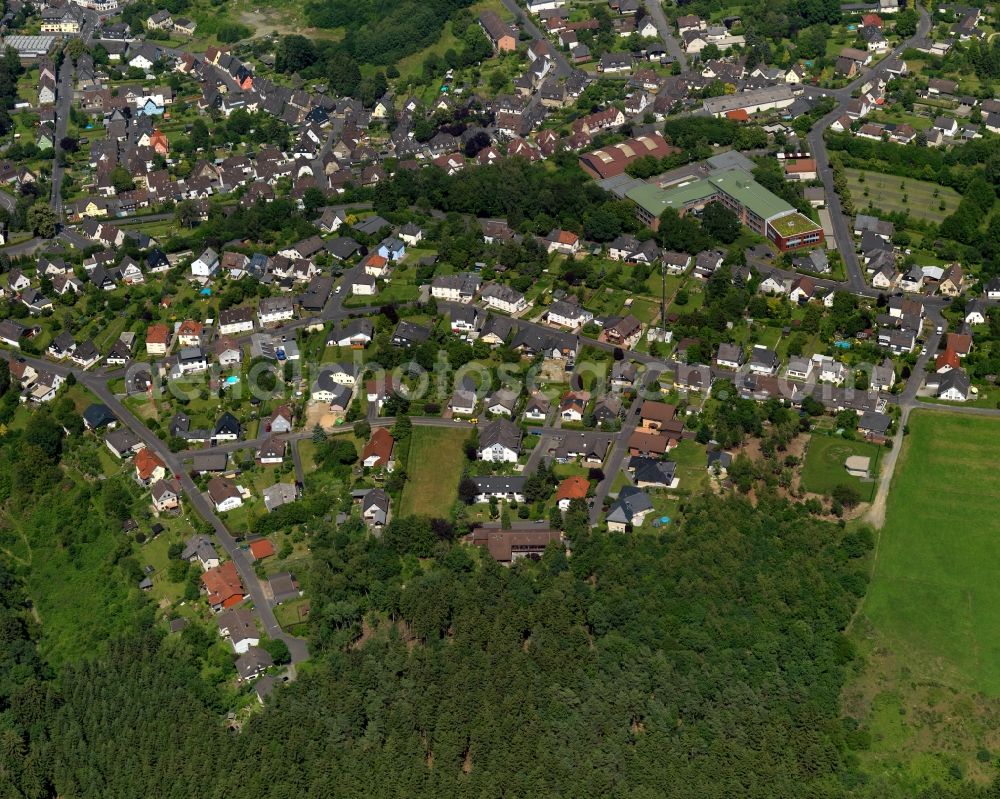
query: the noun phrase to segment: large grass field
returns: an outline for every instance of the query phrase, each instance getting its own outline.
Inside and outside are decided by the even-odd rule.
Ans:
[[[910,434],[905,440],[888,499],[887,514],[873,580],[863,612],[888,640],[910,654],[911,669],[992,696],[1000,696],[1000,516],[997,512],[1000,493],[996,478],[1000,440],[1000,420],[919,410],[910,417]]]
[[[844,692],[844,714],[857,719],[870,736],[872,745],[858,756],[875,789],[873,793],[892,799],[914,796],[932,784],[952,782],[957,772],[982,784],[993,779],[1000,740],[1000,519],[996,513],[998,494],[994,477],[1000,440],[1000,420],[934,411],[913,412],[889,493],[886,519],[877,548],[872,581],[850,636],[863,656]]]
[[[845,466],[846,458],[855,455],[871,457],[870,470],[873,478],[877,473],[877,465],[880,454],[880,447],[862,440],[849,440],[833,436],[813,435],[808,445],[802,472],[802,485],[808,491],[821,494],[829,494],[837,485],[844,484],[851,485],[857,488],[862,501],[869,501],[875,485],[874,481],[866,482],[847,473]]]
[[[862,213],[870,204],[886,212],[905,212],[915,219],[936,222],[954,211],[962,197],[952,189],[930,182],[856,169],[849,168],[844,170],[855,209]],[[863,194],[867,189],[868,197]]]
[[[432,516],[447,515],[457,496],[458,485],[464,463],[463,443],[469,434],[466,430],[415,426],[412,431],[408,458],[406,466],[407,480],[402,493],[399,511],[401,515],[414,514]]]

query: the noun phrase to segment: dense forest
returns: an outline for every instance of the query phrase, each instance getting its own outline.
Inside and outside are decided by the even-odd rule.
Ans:
[[[431,44],[440,35],[443,23],[457,10],[472,4],[466,0],[367,0],[324,0],[306,3],[306,17],[311,26],[323,28],[345,28],[344,49],[359,62],[388,65]]]
[[[46,559],[57,559],[74,596],[58,585],[37,586],[38,561],[16,556],[8,538],[0,553],[0,799],[129,799],[149,795],[181,799],[243,795],[266,798],[428,796],[815,797],[868,796],[852,752],[868,746],[868,731],[839,714],[839,692],[855,653],[842,631],[864,590],[871,533],[820,520],[805,509],[759,488],[756,504],[738,497],[699,497],[685,503],[682,523],[652,535],[609,535],[589,531],[582,502],[566,514],[567,547],[552,545],[541,560],[505,569],[460,541],[461,530],[444,520],[400,518],[374,539],[357,523],[315,522],[312,567],[302,574],[311,598],[311,661],[236,733],[226,728],[226,713],[240,698],[211,678],[215,630],[195,624],[168,636],[134,586],[128,547],[113,548],[93,585],[75,585],[73,572],[108,539],[122,539],[117,523],[133,494],[115,480],[94,480],[77,414],[64,402],[0,436],[0,496],[4,526],[47,539]],[[63,590],[63,610],[81,630],[51,629],[51,593]],[[8,377],[0,367],[0,417],[12,419]],[[74,653],[54,640],[90,642]],[[988,795],[965,786],[954,797]]]

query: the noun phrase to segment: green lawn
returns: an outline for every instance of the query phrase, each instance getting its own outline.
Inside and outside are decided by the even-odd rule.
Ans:
[[[873,793],[894,799],[916,795],[933,784],[950,781],[957,766],[966,778],[984,784],[994,778],[996,753],[1000,748],[1000,579],[1000,520],[996,515],[995,454],[1000,438],[1000,420],[922,410],[913,412],[894,476],[868,594],[850,635],[862,656],[861,667],[844,689],[844,714],[857,719],[870,734],[871,746],[859,753],[860,765],[872,781]]]
[[[1000,517],[996,513],[999,494],[996,481],[997,448],[1000,443],[1000,420],[928,411],[915,411],[909,419],[910,430],[893,479],[876,567],[864,612],[877,630],[906,654],[913,674],[938,679],[991,696],[1000,696]]]
[[[415,426],[412,431],[408,458],[406,466],[407,478],[400,501],[399,515],[412,515],[447,516],[457,496],[458,484],[465,461],[463,444],[469,433],[461,429],[447,429]]]
[[[954,211],[962,198],[951,188],[925,181],[868,171],[848,168],[844,170],[855,207],[862,212],[870,203],[884,211],[909,213],[914,219],[936,222]],[[863,194],[867,189],[868,197]]]
[[[813,435],[808,445],[802,473],[802,484],[805,489],[814,493],[829,494],[837,485],[844,484],[851,485],[857,488],[863,501],[870,501],[875,482],[865,482],[848,474],[845,467],[845,460],[852,455],[867,456],[871,458],[870,470],[873,477],[877,474],[877,467],[881,448],[871,443],[861,440],[849,440],[834,436]]]

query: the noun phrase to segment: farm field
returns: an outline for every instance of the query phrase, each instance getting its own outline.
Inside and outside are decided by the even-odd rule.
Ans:
[[[930,182],[856,169],[844,169],[854,206],[863,213],[870,203],[876,203],[882,211],[908,213],[915,219],[936,222],[954,211],[962,197],[952,189]],[[869,192],[869,196],[864,195],[865,189]]]
[[[872,581],[850,636],[863,657],[858,672],[843,691],[844,714],[857,719],[870,735],[871,747],[860,756],[862,765],[876,783],[885,785],[887,796],[913,796],[933,781],[948,781],[957,770],[980,783],[992,779],[1000,740],[1000,522],[996,512],[998,494],[994,477],[1000,440],[1000,420],[932,411],[914,411],[888,496],[887,516],[877,551]]]
[[[846,458],[855,455],[871,457],[870,471],[873,477],[877,475],[877,467],[881,448],[864,440],[852,440],[831,436],[813,435],[807,447],[802,474],[802,486],[808,491],[820,494],[829,494],[837,485],[844,484],[851,485],[857,488],[862,501],[869,501],[875,485],[874,481],[864,481],[848,474],[845,467]]]
[[[464,461],[463,443],[469,434],[466,430],[414,426],[412,432],[406,470],[408,477],[402,494],[398,515],[402,516],[414,514],[418,515],[439,516],[454,503]]]
[[[910,418],[910,429],[890,491],[880,553],[865,610],[867,618],[890,639],[914,653],[913,668],[930,667],[939,672],[951,672],[954,679],[968,687],[992,696],[1000,696],[1000,518],[996,513],[998,494],[995,478],[1000,440],[1000,420],[917,410]]]

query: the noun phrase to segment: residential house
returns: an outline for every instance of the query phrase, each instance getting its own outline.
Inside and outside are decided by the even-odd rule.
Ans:
[[[256,646],[250,646],[245,654],[241,655],[235,662],[238,681],[245,682],[255,679],[265,672],[267,668],[274,665],[272,657],[268,651]]]
[[[480,432],[478,451],[478,457],[483,461],[516,463],[520,452],[522,434],[520,428],[505,419],[497,419],[484,426]]]
[[[481,295],[484,303],[487,307],[505,312],[512,315],[522,312],[528,308],[528,302],[522,293],[508,286],[496,283],[491,283],[484,288]]]
[[[370,438],[363,449],[361,455],[361,462],[365,468],[392,470],[392,454],[395,442],[388,429],[383,427],[378,427],[373,430]]]
[[[617,498],[610,508],[606,518],[609,531],[614,532],[625,532],[633,528],[641,526],[646,518],[653,510],[653,504],[648,494],[640,488],[629,486],[625,486],[620,490]]]
[[[216,511],[222,513],[241,507],[243,503],[243,499],[241,493],[233,482],[223,477],[213,477],[207,484],[208,495],[214,506]]]
[[[476,488],[475,503],[486,503],[492,498],[497,500],[509,502],[525,502],[524,488],[527,477],[522,476],[485,476],[472,478]]]
[[[294,317],[294,304],[292,299],[288,297],[266,297],[259,300],[257,315],[259,323],[262,327],[290,320]]]
[[[361,501],[361,507],[362,517],[368,526],[380,530],[388,521],[391,505],[389,496],[380,489],[373,489],[365,493]]]
[[[760,375],[771,375],[775,374],[779,365],[779,360],[777,354],[772,350],[762,345],[754,345],[750,355],[749,368],[752,373]]]
[[[260,445],[256,454],[256,459],[259,464],[264,465],[278,465],[284,462],[284,458],[287,444],[285,440],[272,435],[265,439]]]
[[[137,481],[142,485],[149,485],[155,481],[164,479],[167,473],[166,466],[159,456],[147,447],[143,447],[135,453],[133,461]]]
[[[575,500],[585,501],[590,488],[590,482],[585,478],[581,476],[572,476],[561,481],[557,487],[555,495],[557,507],[564,512],[568,510],[571,502]]]
[[[228,638],[236,654],[246,654],[251,647],[259,645],[260,635],[257,629],[252,611],[244,608],[231,608],[221,612],[217,617],[217,624],[220,636]]]
[[[475,529],[469,538],[472,544],[486,549],[495,561],[503,565],[509,565],[523,558],[538,560],[550,544],[562,541],[562,535],[559,531],[548,529],[540,530],[534,526],[530,528],[517,528],[508,530],[481,527]]]
[[[180,505],[179,490],[174,482],[161,479],[152,484],[150,491],[153,505],[157,512],[164,512],[170,510],[176,510]]]
[[[251,308],[244,306],[242,307],[233,307],[220,311],[218,328],[221,335],[229,336],[247,332],[252,332],[254,328],[254,314]]]
[[[293,502],[298,496],[298,490],[294,484],[285,482],[279,482],[263,489],[262,496],[266,510],[270,513],[279,507]],[[270,545],[272,555],[274,550],[270,542],[253,542],[250,547],[256,561],[267,555],[256,552],[253,544],[261,545],[258,549],[263,548],[263,544]]]
[[[204,571],[217,568],[220,564],[221,560],[214,546],[206,535],[195,535],[188,539],[180,555],[181,559],[192,563],[197,562]]]
[[[745,358],[743,349],[739,344],[725,343],[721,343],[716,357],[716,363],[719,367],[734,370],[739,370],[742,366]]]
[[[146,333],[146,353],[153,356],[161,355],[166,355],[170,347],[171,341],[171,334],[166,324],[157,323],[149,326]]]
[[[218,270],[220,265],[220,260],[218,254],[211,248],[206,248],[206,250],[196,259],[191,264],[190,269],[192,276],[199,278],[208,279],[213,277]]]

